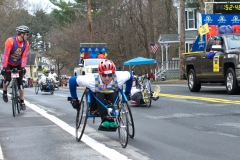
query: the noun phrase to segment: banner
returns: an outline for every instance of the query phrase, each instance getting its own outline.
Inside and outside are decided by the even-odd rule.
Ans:
[[[240,23],[240,14],[202,14],[202,24],[206,24],[207,23],[209,25],[239,25]]]

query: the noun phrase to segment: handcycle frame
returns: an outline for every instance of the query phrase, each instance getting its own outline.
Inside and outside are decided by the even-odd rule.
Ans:
[[[117,129],[109,130],[105,130],[108,131],[115,131],[118,129],[119,139],[121,145],[124,149],[127,145],[128,141],[128,136],[133,139],[135,132],[135,131],[133,119],[132,114],[127,102],[127,98],[126,96],[120,88],[116,91],[118,94],[113,104],[110,104],[109,102],[105,105],[103,102],[98,99],[90,89],[86,88],[84,91],[80,101],[80,108],[77,112],[76,121],[76,137],[77,141],[80,141],[83,135],[88,117],[94,118],[93,119],[93,124],[95,121],[95,117],[99,117],[99,113],[91,113],[91,96],[97,100],[101,105],[107,109],[117,107],[118,111],[119,109],[119,113],[118,115],[110,116],[110,118],[114,118],[115,120],[118,124],[118,128]]]
[[[21,72],[21,70],[17,70],[17,68],[12,68],[12,70],[6,70],[6,72],[11,72],[11,76],[12,88],[12,94],[11,98],[12,102],[12,107],[13,117],[17,116],[16,115],[16,109],[19,115],[21,109],[20,108],[20,98],[18,92],[18,87],[17,78],[19,78],[19,72]]]
[[[147,108],[151,107],[152,99],[151,95],[152,93],[151,87],[151,83],[149,79],[147,79],[145,75],[143,76],[137,76],[137,79],[136,86],[139,90],[140,89],[141,92],[143,97],[142,98],[145,103],[145,104]],[[144,94],[147,93],[146,95]],[[146,86],[147,85],[149,86]]]
[[[45,89],[40,90],[43,92],[50,92],[50,94],[53,94],[55,89],[54,83],[52,78],[50,79],[46,79],[46,83],[48,87],[48,88],[44,90]],[[40,89],[42,85],[42,83],[40,84],[38,84],[38,80],[36,80],[35,89],[35,93],[38,94],[38,92]],[[51,86],[52,84],[52,88]]]

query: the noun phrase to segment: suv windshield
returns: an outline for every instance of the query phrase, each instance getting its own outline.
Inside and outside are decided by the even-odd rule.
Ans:
[[[86,67],[87,66],[94,65],[98,65],[102,60],[103,59],[88,59],[84,61]]]
[[[230,35],[225,38],[227,38],[227,42],[230,49],[240,48],[240,44],[239,46],[240,42],[240,35]]]

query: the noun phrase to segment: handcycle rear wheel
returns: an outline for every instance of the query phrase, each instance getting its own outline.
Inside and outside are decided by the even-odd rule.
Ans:
[[[128,128],[129,130],[128,123],[128,119],[127,114],[128,114],[126,110],[124,109],[126,108],[121,108],[119,113],[118,120],[118,126],[119,124],[118,128],[119,140],[122,147],[125,148],[127,146],[128,142],[128,132],[129,134]]]
[[[123,107],[125,111],[128,119],[128,134],[130,138],[133,138],[135,134],[135,130],[133,118],[131,110],[127,102],[121,102],[122,109]]]
[[[81,98],[80,104],[80,108],[81,109],[77,110],[76,123],[76,140],[79,141],[80,141],[84,132],[86,125],[86,123],[88,118],[89,104],[87,102],[87,90],[85,90]]]
[[[38,94],[39,88],[40,87],[37,81],[36,80],[35,89],[35,93]]]

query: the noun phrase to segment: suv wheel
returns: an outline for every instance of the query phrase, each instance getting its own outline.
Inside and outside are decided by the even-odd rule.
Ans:
[[[229,68],[226,73],[225,81],[226,83],[226,88],[229,95],[233,95],[237,93],[238,88],[238,84],[236,83],[238,83],[236,79],[236,75],[233,69],[234,68]]]

